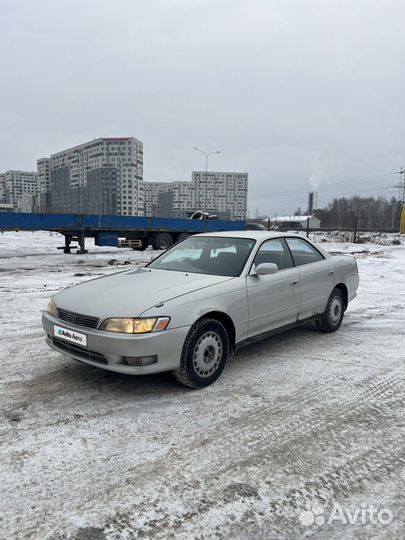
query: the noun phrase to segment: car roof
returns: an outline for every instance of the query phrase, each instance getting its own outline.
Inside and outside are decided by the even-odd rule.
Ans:
[[[267,238],[273,238],[280,237],[291,236],[291,234],[273,231],[265,231],[249,230],[245,231],[241,230],[237,230],[233,231],[226,231],[212,232],[202,233],[194,235],[195,236],[223,237],[252,239],[259,240],[263,240]]]

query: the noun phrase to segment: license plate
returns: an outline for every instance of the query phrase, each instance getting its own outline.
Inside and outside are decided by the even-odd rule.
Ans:
[[[67,329],[58,325],[54,325],[54,336],[61,339],[74,343],[81,346],[87,346],[87,335]]]

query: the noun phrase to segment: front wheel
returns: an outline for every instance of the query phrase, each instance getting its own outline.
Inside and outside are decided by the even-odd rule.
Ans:
[[[221,374],[224,368],[229,355],[229,339],[226,331],[223,325],[217,320],[208,318],[197,321],[190,330],[183,347],[180,366],[177,370],[173,371],[175,378],[183,385],[193,388],[201,388],[212,384]]]
[[[316,325],[319,330],[323,332],[333,332],[337,330],[341,325],[344,313],[344,299],[343,294],[339,288],[334,288],[329,298],[327,306],[325,311],[320,319],[316,321]]]

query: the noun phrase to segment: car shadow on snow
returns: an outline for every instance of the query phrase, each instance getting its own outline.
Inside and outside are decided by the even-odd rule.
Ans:
[[[232,359],[228,368],[232,365],[240,369],[243,364],[249,363],[249,369],[254,369],[254,363],[259,359],[265,359],[269,361],[276,361],[281,359],[285,359],[286,355],[293,360],[298,350],[302,349],[303,345],[310,346],[311,343],[315,345],[320,342],[316,339],[316,336],[322,337],[322,334],[316,329],[314,324],[310,322],[292,329],[249,344],[237,350]]]
[[[65,365],[64,372],[69,380],[72,378],[76,384],[91,385],[103,391],[126,393],[136,395],[171,393],[180,390],[184,388],[173,377],[170,372],[159,373],[147,375],[126,375],[95,367],[79,362],[70,361],[71,366]]]
[[[36,378],[34,389],[44,384],[46,388],[58,386],[63,392],[73,391],[90,392],[94,391],[111,396],[127,394],[133,398],[169,394],[183,394],[194,390],[183,386],[174,379],[173,375],[169,372],[135,376],[117,373],[85,364],[57,354],[55,360],[60,363],[58,367],[55,363],[55,369]],[[298,349],[311,343],[317,343],[316,335],[323,336],[309,323],[286,332],[281,333],[239,349],[230,359],[224,373],[217,382],[216,386],[226,380],[227,374],[246,369],[252,370],[264,359],[270,362],[279,361],[294,360]]]

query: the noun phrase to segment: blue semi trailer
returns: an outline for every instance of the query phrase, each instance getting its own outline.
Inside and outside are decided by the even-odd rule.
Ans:
[[[70,253],[72,248],[77,249],[77,253],[85,253],[85,237],[93,237],[97,246],[119,246],[119,238],[124,239],[124,245],[128,245],[134,249],[142,250],[151,245],[156,249],[165,249],[192,234],[206,232],[240,230],[245,230],[246,226],[244,221],[169,218],[134,216],[99,215],[63,214],[29,213],[0,213],[0,231],[40,230],[57,232],[65,236],[65,245],[60,248],[66,253]],[[71,245],[75,241],[77,246]]]

